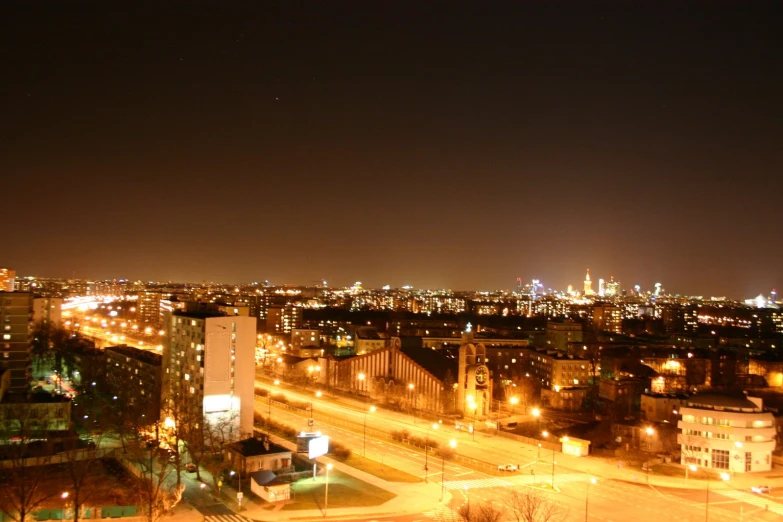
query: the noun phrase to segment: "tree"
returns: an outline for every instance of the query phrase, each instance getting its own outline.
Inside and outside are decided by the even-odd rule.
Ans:
[[[443,392],[441,395],[441,411],[445,413],[450,413],[456,410],[456,390],[454,386],[456,382],[450,369],[447,370],[443,380]]]
[[[517,522],[561,522],[565,520],[567,512],[557,504],[547,498],[543,494],[533,491],[520,491],[512,490],[506,498],[506,505],[510,514],[510,518]]]
[[[463,522],[499,522],[503,517],[503,512],[497,508],[492,503],[472,502],[468,501],[467,503],[462,505],[458,510],[458,515]]]
[[[181,500],[185,485],[176,486],[172,478],[174,468],[167,458],[157,459],[159,448],[155,446],[148,446],[141,441],[128,443],[124,458],[138,470],[139,490],[138,490],[141,503],[144,507],[146,517],[149,522],[157,522]]]
[[[40,432],[45,431],[47,420],[38,418],[34,409],[25,404],[5,404],[0,409],[0,436],[6,440],[14,440],[14,443],[4,445],[0,457],[3,462],[0,471],[0,513],[12,520],[20,522],[31,519],[31,513],[46,501],[54,496],[55,492],[48,492],[42,487],[42,483],[49,475],[49,457],[40,456],[40,448],[36,448],[33,439],[38,438]]]
[[[82,506],[87,502],[94,492],[98,489],[98,485],[91,483],[90,477],[102,455],[100,448],[100,444],[97,442],[84,448],[66,451],[64,454],[64,464],[71,487],[68,497],[73,509],[73,522],[78,522],[81,514]]]

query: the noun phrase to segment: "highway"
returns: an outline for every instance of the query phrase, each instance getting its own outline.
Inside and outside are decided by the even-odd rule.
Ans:
[[[421,514],[426,518],[451,522],[458,520],[455,511],[464,502],[487,501],[499,506],[506,502],[509,490],[523,488],[527,490],[552,481],[552,452],[544,451],[538,460],[538,448],[500,437],[477,432],[474,442],[471,435],[443,424],[433,431],[432,423],[404,414],[379,409],[369,414],[369,405],[359,401],[315,396],[314,391],[282,386],[271,386],[274,394],[283,393],[289,400],[311,403],[316,421],[311,428],[306,424],[310,413],[278,408],[272,400],[272,420],[286,423],[304,431],[319,431],[350,447],[355,454],[361,455],[364,445],[363,428],[366,417],[366,457],[396,468],[424,479],[425,455],[420,450],[389,442],[387,434],[392,431],[405,429],[422,437],[428,436],[443,446],[451,439],[457,439],[457,451],[460,455],[491,463],[495,468],[486,472],[478,471],[454,461],[445,464],[445,487],[453,496],[452,504]],[[587,520],[620,522],[628,520],[658,522],[662,519],[681,522],[705,520],[723,522],[739,520],[741,508],[744,520],[765,521],[782,520],[783,504],[743,491],[724,489],[710,491],[708,512],[706,501],[706,489],[673,488],[647,484],[644,473],[629,471],[630,481],[602,475],[603,469],[592,465],[593,459],[581,459],[555,454],[555,493],[542,492],[562,508],[567,521],[585,520],[586,499],[588,507]],[[441,484],[440,459],[430,455],[428,480]],[[504,463],[521,464],[521,472],[500,474],[495,471],[497,465]],[[256,397],[256,410],[267,416],[269,404],[266,398]],[[270,388],[269,380],[262,378],[255,380],[258,387]],[[568,460],[568,466],[558,462]],[[412,516],[411,521],[423,519]]]

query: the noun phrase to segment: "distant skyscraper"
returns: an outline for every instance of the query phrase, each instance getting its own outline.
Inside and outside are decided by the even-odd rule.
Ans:
[[[0,291],[11,292],[15,291],[15,280],[16,274],[15,270],[6,268],[0,268]]]
[[[598,295],[600,296],[604,296],[605,294],[605,282],[603,278],[599,279],[599,286]]]
[[[619,296],[621,293],[621,287],[620,282],[615,282],[613,276],[611,276],[609,281],[606,284],[605,292],[606,296]]]
[[[594,293],[592,289],[592,284],[589,269],[587,269],[586,277],[584,283],[584,295],[589,296],[594,295]]]

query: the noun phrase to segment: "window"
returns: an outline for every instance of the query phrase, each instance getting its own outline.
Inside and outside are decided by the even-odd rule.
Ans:
[[[11,335],[9,334],[3,334],[3,339],[5,340],[9,340],[11,339]]]
[[[712,452],[712,468],[717,469],[729,469],[729,451],[723,450],[714,449]]]
[[[745,469],[746,473],[751,471],[751,467],[752,459],[751,452],[746,452],[745,455]]]

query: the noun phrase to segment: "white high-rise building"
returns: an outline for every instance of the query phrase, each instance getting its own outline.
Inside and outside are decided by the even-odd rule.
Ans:
[[[199,309],[195,311],[176,311],[166,316],[167,341],[164,346],[163,363],[162,418],[166,419],[177,404],[201,404],[206,420],[234,419],[240,436],[252,435],[253,424],[255,361],[256,317],[229,316],[214,310]]]

